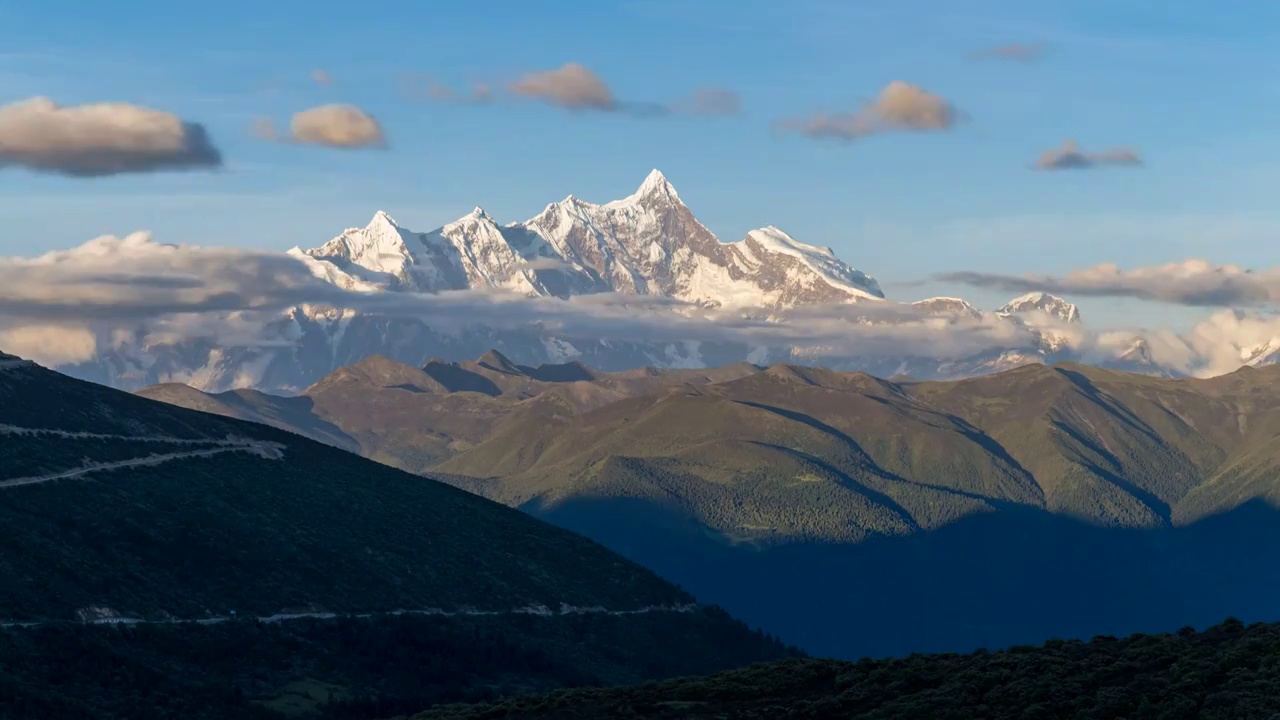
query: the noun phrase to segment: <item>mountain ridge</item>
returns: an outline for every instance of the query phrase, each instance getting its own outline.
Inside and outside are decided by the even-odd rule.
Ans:
[[[873,375],[786,363],[733,365],[715,369],[572,373],[563,383],[534,379],[537,369],[490,360],[446,364],[471,381],[440,395],[357,382],[322,403],[325,419],[360,440],[362,453],[496,500],[594,539],[812,652],[840,656],[958,650],[1109,632],[1151,631],[1232,615],[1261,619],[1280,598],[1280,583],[1251,560],[1280,550],[1274,507],[1280,504],[1279,455],[1272,440],[1280,433],[1280,367],[1252,368],[1209,379],[1161,378],[1075,363],[1038,364],[956,381],[886,380]]]
[[[524,221],[501,224],[481,208],[427,233],[406,229],[380,209],[365,227],[351,227],[318,246],[286,252],[319,280],[358,293],[466,293],[509,301],[517,319],[524,308],[535,310],[527,322],[481,321],[432,313],[386,315],[323,305],[302,305],[255,319],[265,340],[226,340],[218,334],[154,340],[143,330],[101,341],[93,358],[59,367],[76,376],[129,390],[173,380],[213,391],[245,387],[277,393],[299,393],[332,371],[378,353],[418,367],[431,357],[460,362],[497,347],[522,366],[578,361],[610,372],[641,367],[715,367],[743,361],[761,364],[785,361],[925,379],[952,379],[998,371],[1029,362],[1076,360],[1171,376],[1194,371],[1169,367],[1139,332],[1125,339],[1112,332],[1103,343],[1082,328],[1078,308],[1061,298],[1041,293],[1014,299],[991,312],[958,298],[930,298],[910,303],[888,299],[874,277],[845,263],[828,248],[806,243],[771,225],[751,231],[737,242],[723,242],[694,215],[667,178],[655,169],[630,197],[598,204],[571,195]],[[635,315],[654,325],[615,337],[590,308],[611,296],[646,299]],[[894,325],[902,327],[907,343],[899,352],[847,341],[859,330],[895,335]],[[917,341],[923,332],[952,333],[986,339],[941,350]],[[1241,362],[1260,365],[1280,359],[1272,343],[1240,348]],[[708,336],[664,333],[664,312],[675,321],[706,321]],[[794,324],[801,339],[758,339],[753,327],[761,323],[782,330]],[[593,319],[576,327],[555,315],[568,306]],[[832,332],[831,323],[847,324],[847,330]]]

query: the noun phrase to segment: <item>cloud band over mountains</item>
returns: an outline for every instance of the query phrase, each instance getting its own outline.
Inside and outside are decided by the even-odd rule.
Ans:
[[[957,272],[934,275],[935,280],[1014,292],[1044,292],[1097,297],[1127,297],[1194,307],[1252,307],[1280,304],[1280,269],[1254,271],[1233,265],[1217,265],[1204,260],[1193,259],[1182,262],[1124,270],[1113,264],[1098,265],[1061,276],[1021,276],[975,272]]]
[[[564,298],[532,298],[506,291],[461,290],[433,294],[349,289],[328,282],[305,255],[157,243],[143,232],[123,237],[103,236],[72,250],[53,252],[34,258],[0,258],[0,349],[53,364],[83,362],[118,343],[140,339],[146,344],[207,340],[220,347],[286,347],[296,340],[280,331],[286,311],[299,306],[334,307],[380,317],[415,319],[442,330],[476,324],[496,329],[533,329],[556,337],[666,343],[693,341],[739,343],[747,347],[813,348],[818,358],[955,358],[1036,350],[1044,329],[1070,339],[1075,358],[1116,359],[1141,340],[1161,366],[1185,374],[1218,374],[1236,369],[1255,344],[1280,336],[1280,317],[1225,309],[1183,334],[1161,331],[1112,331],[1093,334],[1077,323],[1027,325],[987,313],[950,312],[886,301],[804,306],[765,318],[734,310],[704,310],[667,297],[605,293]],[[950,273],[938,279],[1018,292],[1040,290],[1078,295],[1139,297],[1193,305],[1262,304],[1280,298],[1280,274],[1192,262],[1126,271],[1104,265],[1059,278],[1024,278],[984,273]]]
[[[55,252],[34,258],[0,260],[0,315],[5,329],[99,325],[115,328],[154,323],[169,316],[208,317],[202,328],[224,315],[243,326],[246,314],[260,314],[264,324],[293,306],[310,305],[343,308],[381,316],[420,319],[428,323],[477,323],[501,329],[537,326],[569,336],[635,340],[740,342],[752,345],[821,345],[869,356],[913,351],[967,355],[995,347],[1033,347],[1036,339],[1024,329],[992,319],[940,317],[893,303],[808,307],[792,311],[778,321],[752,317],[736,312],[695,312],[693,307],[669,298],[608,293],[563,299],[531,298],[508,292],[471,290],[435,293],[375,292],[342,288],[320,278],[305,260],[289,254],[162,244],[139,232],[125,237],[103,236],[73,250]]]

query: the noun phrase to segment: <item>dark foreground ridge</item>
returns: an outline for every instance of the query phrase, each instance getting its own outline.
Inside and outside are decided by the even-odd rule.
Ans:
[[[287,622],[230,621],[214,624],[83,625],[66,623],[0,630],[0,717],[4,720],[166,719],[199,720],[382,720],[442,703],[477,702],[512,694],[545,692],[560,688],[625,684],[668,677],[712,672],[759,659],[785,657],[788,651],[762,635],[746,632],[719,610],[699,607],[695,612],[634,615],[579,614],[555,617],[524,615],[451,617],[410,615],[328,619],[302,618]]]
[[[1186,720],[1269,719],[1280,713],[1280,624],[1245,625],[1232,619],[1201,633],[1188,629],[1175,634],[1098,637],[1089,642],[1054,640],[1040,647],[1019,647],[995,653],[916,655],[901,659],[846,662],[831,660],[793,660],[760,665],[701,678],[677,679],[629,687],[580,689],[509,699],[490,704],[440,707],[416,716],[413,720],[434,720],[652,718],[688,720],[808,718],[1004,720],[1018,718],[1125,718],[1129,720]]]
[[[510,693],[639,681],[726,669],[792,655],[784,646],[599,545],[510,508],[282,430],[158,403],[8,359],[0,370],[0,718],[225,719],[303,716],[357,720],[417,711],[439,702],[478,701]]]

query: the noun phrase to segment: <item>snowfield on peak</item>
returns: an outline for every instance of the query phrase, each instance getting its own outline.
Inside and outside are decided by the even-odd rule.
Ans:
[[[1044,292],[1032,292],[1011,300],[996,312],[1003,314],[1023,314],[1039,312],[1068,323],[1081,323],[1080,314],[1077,306],[1058,297]]]
[[[429,233],[408,232],[380,210],[365,229],[349,229],[320,247],[304,253],[351,275],[356,267],[374,274],[361,278],[389,289],[432,292],[462,289],[503,289],[530,295],[566,297],[603,291],[662,296],[709,307],[783,309],[799,305],[883,299],[883,293],[874,279],[840,261],[829,249],[803,244],[774,226],[752,231],[742,242],[724,243],[698,221],[663,174],[654,169],[631,196],[604,204],[589,203],[571,195],[529,220],[501,227],[481,209]]]

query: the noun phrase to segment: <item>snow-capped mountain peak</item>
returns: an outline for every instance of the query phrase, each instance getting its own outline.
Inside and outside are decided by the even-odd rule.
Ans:
[[[924,312],[932,314],[959,315],[977,318],[982,316],[982,312],[969,302],[960,298],[948,297],[932,297],[910,303],[912,306]]]
[[[637,204],[646,201],[665,201],[678,204],[680,200],[678,193],[662,172],[657,169],[653,169],[634,193],[622,199],[606,203],[604,207],[619,208]]]
[[[409,277],[411,267],[416,262],[409,244],[419,241],[416,235],[401,228],[386,212],[379,210],[364,228],[349,228],[333,239],[318,248],[305,251],[311,258],[332,263],[345,271],[371,279],[370,274],[384,276],[384,283],[392,284],[405,281]]]
[[[571,195],[528,221],[501,226],[480,207],[430,233],[414,233],[400,227],[388,214],[380,210],[365,228],[351,228],[319,248],[304,253],[354,277],[393,290],[435,291],[475,288],[507,289],[525,294],[566,296],[607,291],[660,295],[704,306],[778,309],[814,303],[836,303],[883,299],[884,295],[874,278],[841,262],[830,248],[802,243],[773,225],[752,231],[740,242],[724,244],[693,215],[667,177],[655,168],[629,197],[603,204],[590,203]]]
[[[883,299],[884,295],[876,280],[868,275],[851,267],[837,259],[830,248],[811,245],[799,242],[777,227],[768,226],[749,232],[746,239],[734,246],[740,246],[762,265],[778,265],[781,258],[792,258],[796,261],[787,273],[793,278],[804,275],[806,271],[849,299]],[[806,304],[803,300],[790,304]]]
[[[1043,292],[1032,292],[1011,300],[996,312],[1003,315],[1023,314],[1039,312],[1069,323],[1081,323],[1080,314],[1077,306],[1057,296]]]

